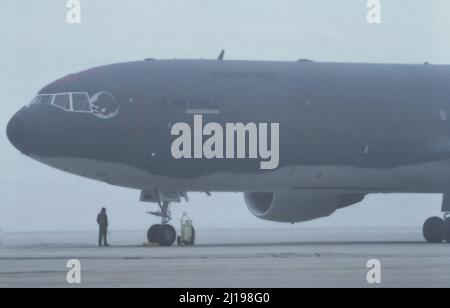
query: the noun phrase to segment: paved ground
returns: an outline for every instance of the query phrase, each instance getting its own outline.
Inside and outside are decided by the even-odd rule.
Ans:
[[[297,287],[374,287],[366,282],[367,271],[366,264],[370,258],[379,259],[382,265],[382,287],[450,287],[450,244],[432,245],[423,243],[419,230],[387,230],[377,229],[357,230],[335,229],[278,229],[274,230],[199,230],[198,246],[193,247],[147,248],[141,246],[143,239],[143,232],[116,232],[112,234],[113,248],[100,249],[92,245],[96,236],[94,232],[68,233],[3,234],[3,244],[0,249],[0,287],[70,287],[66,282],[66,262],[70,259],[80,259],[82,266],[82,286],[87,287]]]

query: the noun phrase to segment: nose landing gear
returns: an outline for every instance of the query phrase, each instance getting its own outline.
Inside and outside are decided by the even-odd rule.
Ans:
[[[150,243],[156,243],[162,246],[171,246],[175,243],[176,237],[176,230],[172,225],[168,224],[171,219],[170,206],[170,202],[163,202],[160,206],[161,211],[157,212],[149,212],[149,214],[163,218],[161,224],[152,225],[149,229],[147,233],[147,238]]]
[[[143,191],[141,194],[141,201],[148,202],[157,203],[159,207],[159,211],[153,212],[147,212],[147,213],[161,218],[161,224],[152,225],[147,232],[147,238],[149,243],[153,244],[157,244],[161,246],[172,246],[175,242],[177,238],[177,234],[175,228],[171,225],[169,223],[172,219],[170,208],[171,202],[181,202],[181,197],[184,197],[187,201],[187,194],[184,192],[172,191],[154,190],[152,191]]]

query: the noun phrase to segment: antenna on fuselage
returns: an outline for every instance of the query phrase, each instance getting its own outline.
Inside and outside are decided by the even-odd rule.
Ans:
[[[223,49],[220,54],[217,60],[222,61],[224,58],[225,53],[225,49]]]

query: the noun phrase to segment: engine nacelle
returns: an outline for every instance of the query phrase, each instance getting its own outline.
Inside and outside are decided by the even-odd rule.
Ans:
[[[337,209],[343,208],[361,202],[364,198],[366,194],[344,193],[329,193],[307,192],[291,191],[293,192],[260,193],[256,192],[244,193],[247,206],[251,213],[259,218],[270,221],[294,223],[307,221],[329,216],[334,213]]]

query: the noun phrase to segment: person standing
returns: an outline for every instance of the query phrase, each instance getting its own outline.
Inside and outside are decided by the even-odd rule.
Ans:
[[[108,247],[110,246],[107,241],[108,223],[108,217],[106,212],[106,208],[102,208],[101,212],[98,214],[97,218],[97,222],[99,226],[99,242],[98,240],[99,247],[104,247],[102,246]]]

